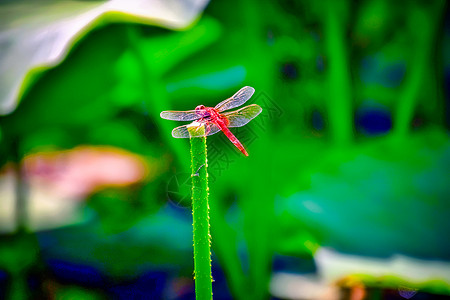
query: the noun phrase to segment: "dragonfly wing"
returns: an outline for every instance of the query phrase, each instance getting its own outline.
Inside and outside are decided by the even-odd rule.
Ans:
[[[242,88],[231,97],[221,102],[217,105],[214,107],[219,111],[224,111],[240,106],[246,102],[248,100],[249,100],[254,93],[255,92],[254,88],[253,88],[249,86],[246,86]]]
[[[220,131],[221,130],[216,124],[212,123],[208,123],[209,127],[209,133],[208,131],[207,136],[213,135],[214,134]]]
[[[193,126],[199,127],[201,123],[195,122],[190,124],[181,126],[174,128],[172,132],[172,136],[175,138],[187,138],[194,137],[199,137],[203,136],[202,131],[198,130],[191,131],[191,133],[189,132],[188,127]],[[212,135],[220,131],[219,127],[213,123],[205,123],[206,128],[205,128],[207,135],[206,133],[207,136]],[[196,123],[199,125],[194,124],[194,123]]]
[[[228,127],[240,127],[245,125],[261,113],[262,109],[259,105],[255,104],[252,104],[235,111],[229,112],[223,114],[228,120],[229,122]]]
[[[177,127],[172,130],[172,136],[175,138],[188,138],[190,137],[187,125],[185,125]]]
[[[160,117],[164,119],[178,121],[191,121],[201,118],[195,110],[189,110],[187,111],[164,111],[160,113]]]

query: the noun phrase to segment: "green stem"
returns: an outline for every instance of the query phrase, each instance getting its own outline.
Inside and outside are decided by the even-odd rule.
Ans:
[[[135,57],[140,67],[141,87],[143,95],[143,99],[149,99],[146,103],[150,115],[156,120],[160,120],[159,113],[169,106],[169,100],[165,89],[166,83],[162,80],[161,75],[154,68],[152,63],[153,61],[148,57],[149,55],[142,46],[140,39],[142,39],[141,34],[138,27],[134,25],[129,25],[127,30],[130,48]],[[187,168],[187,158],[183,149],[170,135],[162,135],[162,137],[168,145],[171,145],[173,150],[178,158],[181,165]],[[169,132],[173,129],[171,124],[168,122],[159,122],[158,125],[161,128],[161,132]]]
[[[193,225],[194,257],[194,265],[195,291],[197,300],[208,300],[212,299],[211,253],[210,251],[211,243],[209,216],[208,191],[207,154],[206,137],[190,137],[191,147],[192,193]],[[190,127],[188,130],[202,131],[204,135],[204,126],[197,128]]]
[[[26,276],[23,272],[20,272],[12,274],[11,286],[10,284],[9,294],[7,295],[7,299],[16,300],[29,299],[30,295],[28,290],[28,286],[26,278]]]
[[[348,12],[348,1],[336,1],[332,0],[327,2],[324,18],[324,30],[326,51],[329,58],[328,77],[328,83],[329,119],[332,138],[337,145],[345,145],[351,142],[353,138],[353,128],[351,83],[347,50],[345,39],[345,29],[346,19]]]
[[[15,164],[16,186],[16,205],[15,209],[16,219],[16,232],[22,232],[27,230],[27,223],[28,187],[25,177],[24,171],[23,160],[23,156],[20,152],[20,143],[17,138],[13,143],[12,149],[13,151],[13,156]]]
[[[274,252],[273,234],[274,222],[274,204],[275,194],[273,182],[275,181],[273,169],[275,157],[264,155],[262,151],[255,151],[250,154],[250,159],[242,159],[240,170],[242,176],[231,184],[236,189],[237,203],[243,214],[243,229],[246,246],[247,262],[239,261],[242,269],[237,273],[230,273],[230,281],[239,292],[234,294],[234,298],[241,300],[257,300],[270,298],[269,289]],[[239,2],[239,10],[244,11],[253,11],[252,15],[248,14],[242,20],[242,35],[246,37],[241,41],[254,46],[242,48],[247,58],[248,76],[256,90],[264,91],[268,95],[275,97],[275,81],[269,76],[259,76],[263,74],[275,74],[278,70],[279,65],[273,62],[273,49],[267,46],[267,41],[261,33],[261,29],[266,26],[265,12],[276,9],[276,5],[267,1],[247,0]],[[270,149],[273,145],[274,140],[279,136],[273,126],[268,126],[264,129],[264,133],[253,146],[257,144],[260,149]],[[265,175],[260,177],[261,183],[254,186],[247,184],[242,185],[238,183],[244,178],[251,178],[255,175],[251,170],[257,170],[262,158],[265,163]],[[234,256],[239,257],[239,251],[236,246]],[[230,268],[230,263],[225,261],[224,267]],[[235,243],[239,243],[238,239]]]
[[[436,35],[444,10],[445,1],[436,1],[431,8],[427,11],[421,6],[418,5],[412,8],[411,19],[411,28],[414,28],[415,39],[413,56],[410,62],[410,68],[409,73],[405,80],[404,86],[399,98],[394,121],[394,135],[400,141],[404,139],[409,132],[417,101],[423,91],[424,83],[426,77],[432,76],[430,71],[431,59],[434,54],[433,50],[436,45]],[[416,30],[416,24],[422,24]],[[428,103],[434,99],[427,99]]]

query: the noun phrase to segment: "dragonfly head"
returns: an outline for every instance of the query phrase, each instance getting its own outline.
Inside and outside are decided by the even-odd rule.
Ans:
[[[200,117],[204,117],[208,116],[207,112],[205,110],[205,106],[203,105],[199,105],[195,108],[197,115],[199,115]]]

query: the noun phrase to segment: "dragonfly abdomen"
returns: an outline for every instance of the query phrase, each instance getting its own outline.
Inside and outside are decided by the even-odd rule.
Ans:
[[[244,147],[240,142],[228,128],[224,123],[223,121],[220,121],[216,123],[222,131],[229,139],[244,155],[248,156],[248,154]]]

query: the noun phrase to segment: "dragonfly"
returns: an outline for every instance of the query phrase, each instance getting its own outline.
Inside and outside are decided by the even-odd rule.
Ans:
[[[194,110],[182,111],[164,111],[159,115],[164,119],[178,121],[193,121],[192,123],[174,128],[171,135],[175,138],[184,138],[209,136],[221,131],[225,134],[228,138],[245,156],[249,155],[242,144],[228,128],[241,127],[245,125],[261,113],[262,109],[258,104],[252,104],[236,110],[227,112],[227,111],[242,105],[251,98],[255,91],[253,87],[246,86],[242,88],[231,97],[222,101],[214,107],[207,107],[204,105],[198,105]],[[189,131],[188,128],[193,126],[194,130]],[[205,130],[198,130],[204,125]]]

